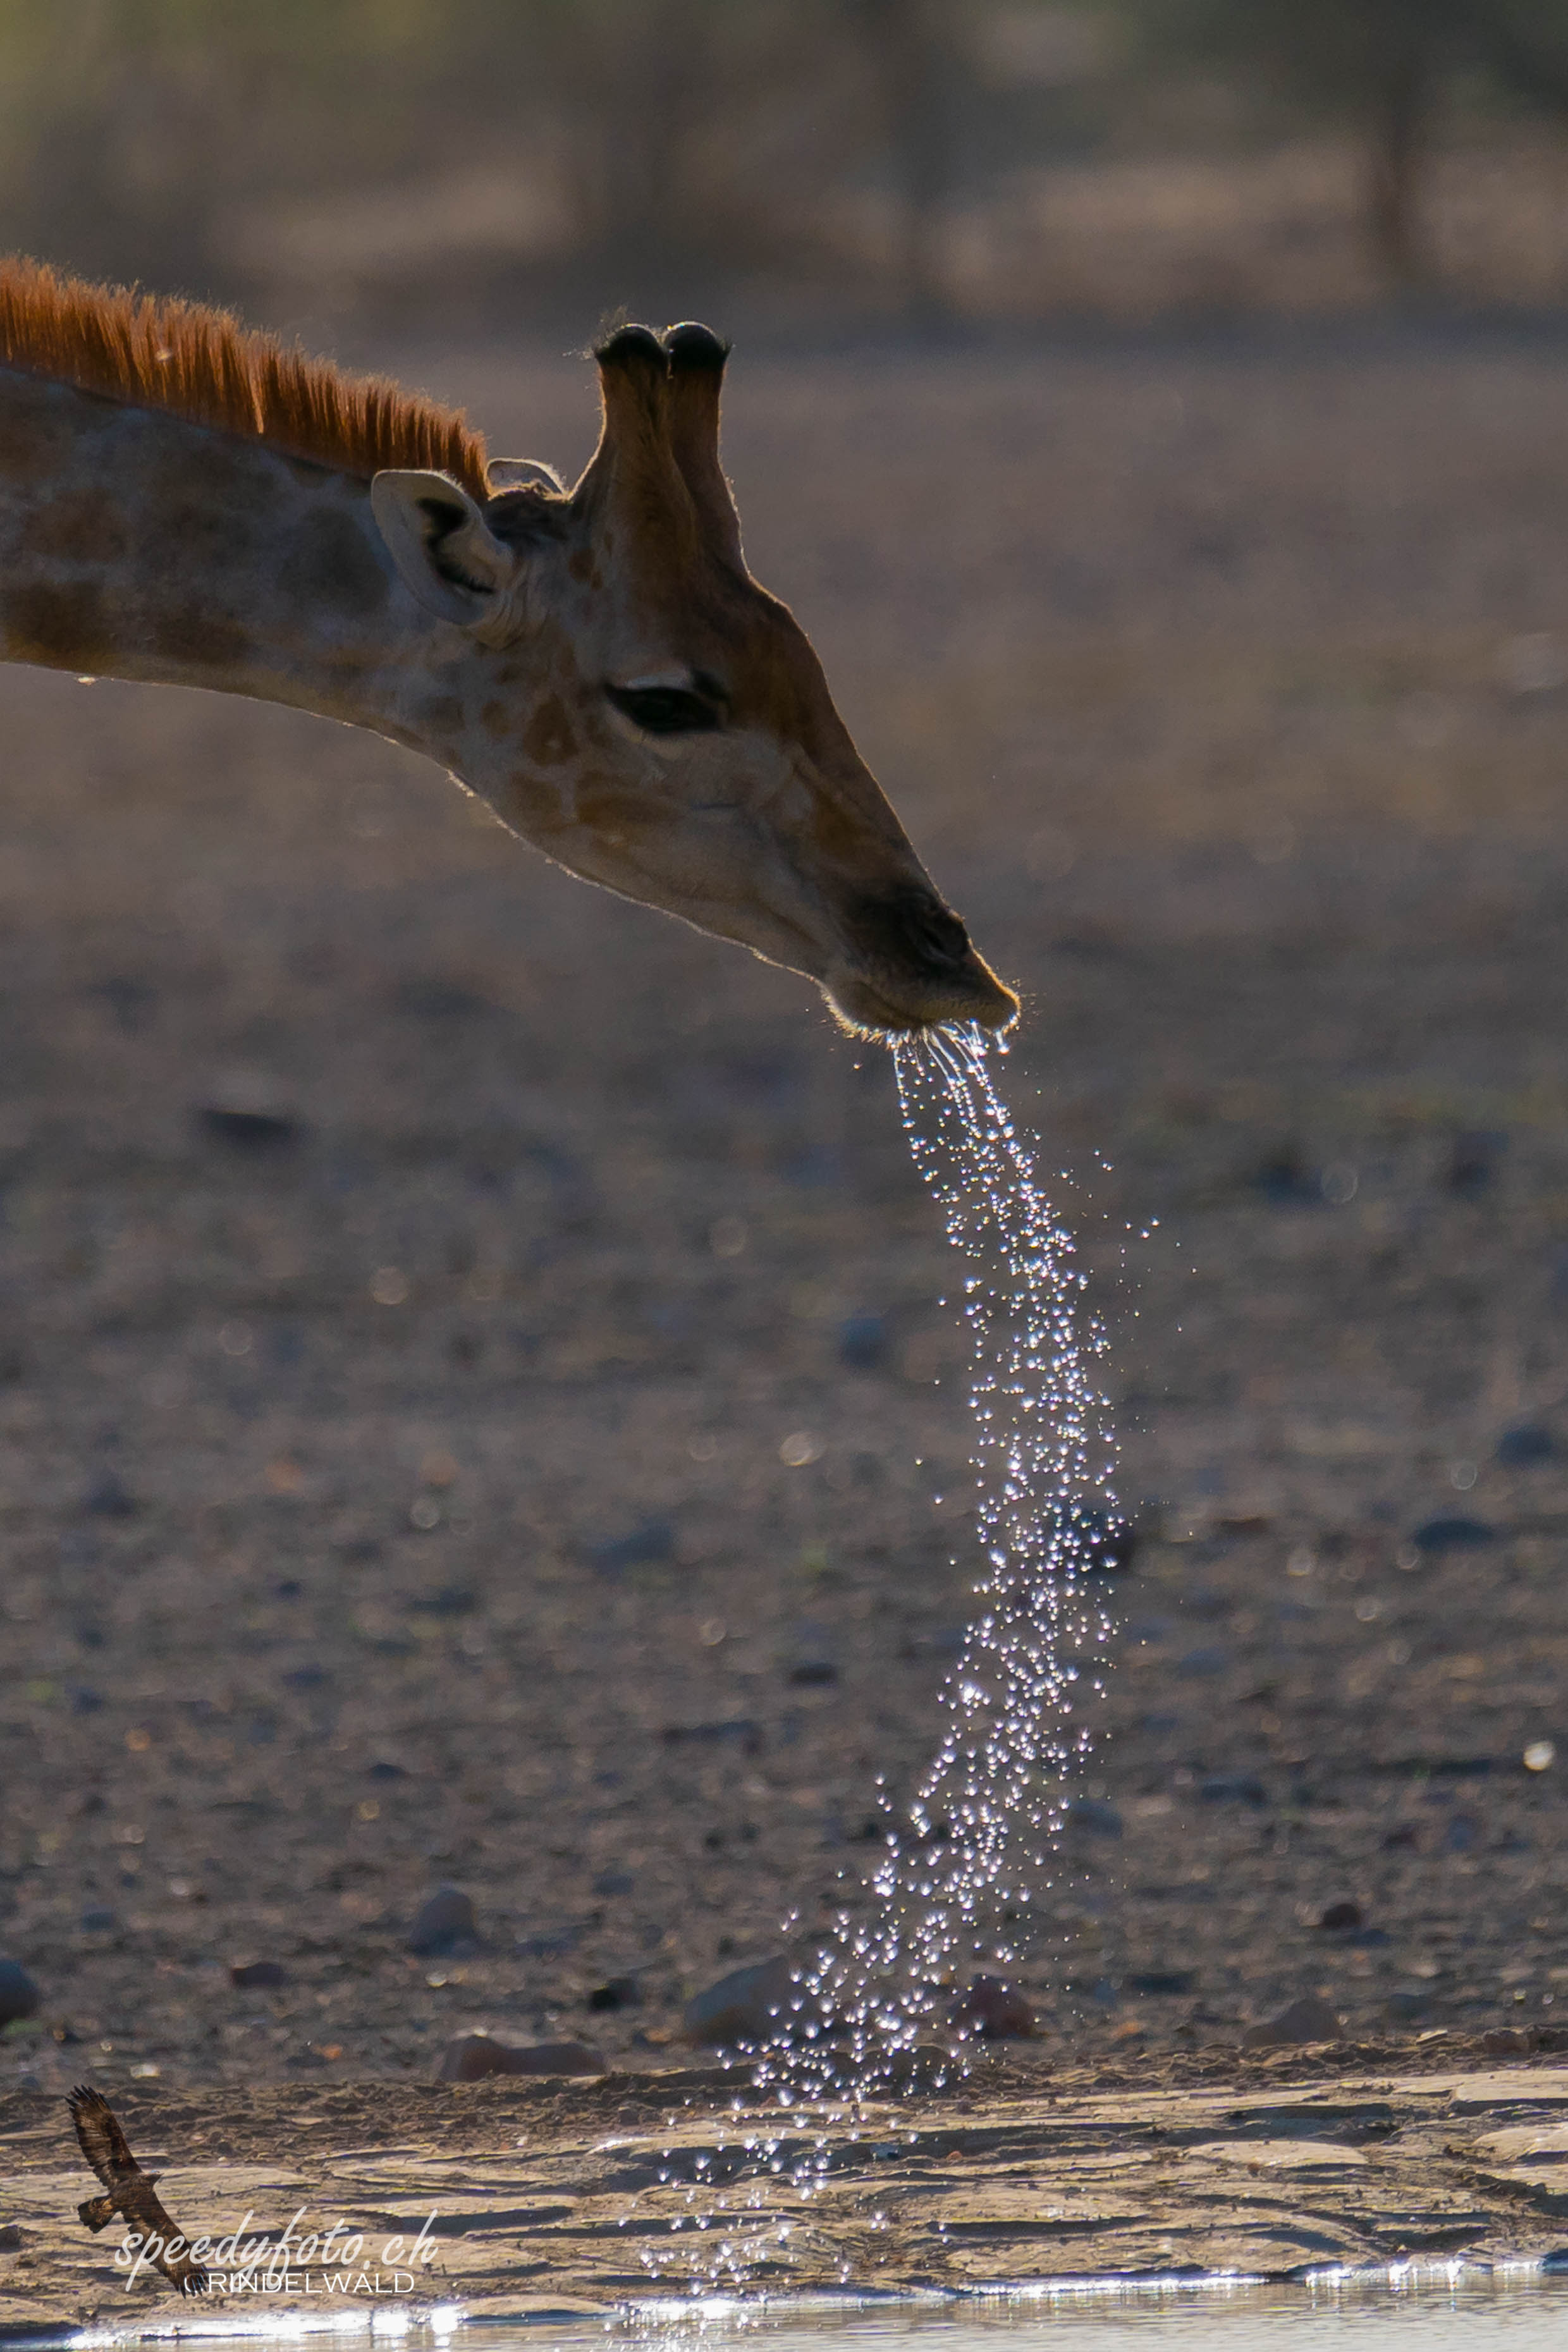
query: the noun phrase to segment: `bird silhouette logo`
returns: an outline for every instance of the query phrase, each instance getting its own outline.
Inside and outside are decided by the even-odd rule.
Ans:
[[[103,2185],[105,2194],[84,2201],[78,2209],[80,2221],[91,2232],[102,2231],[118,2213],[136,2235],[139,2251],[183,2295],[206,2292],[209,2283],[207,2271],[195,2257],[157,2195],[155,2186],[160,2175],[144,2171],[132,2155],[120,2122],[100,2092],[80,2085],[70,2093],[68,2103],[79,2142],[87,2161]]]

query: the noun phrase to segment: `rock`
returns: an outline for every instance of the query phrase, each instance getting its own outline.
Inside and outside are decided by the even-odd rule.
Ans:
[[[472,1588],[448,1585],[410,1600],[407,1605],[410,1611],[442,1617],[457,1617],[473,1612],[479,1607],[479,1596]]]
[[[87,1933],[102,1933],[113,1931],[119,1925],[118,1914],[107,1906],[90,1906],[84,1909],[80,1917],[80,1928]]]
[[[1117,1808],[1106,1801],[1081,1796],[1069,1801],[1064,1818],[1067,1827],[1088,1834],[1120,1840],[1123,1834],[1123,1819]]]
[[[835,1685],[838,1680],[838,1669],[832,1661],[826,1659],[807,1659],[794,1665],[788,1670],[787,1680],[792,1685],[809,1686],[822,1686]]]
[[[26,2242],[22,2229],[16,2223],[0,2224],[0,2252],[16,2252],[21,2251]]]
[[[1036,2030],[1033,2008],[1022,1990],[992,1975],[977,1974],[963,1995],[949,2010],[949,2021],[955,2027],[985,2040],[1032,2038]]]
[[[1413,1533],[1412,1540],[1418,1552],[1435,1554],[1485,1548],[1496,1541],[1496,1531],[1490,1525],[1462,1515],[1437,1517],[1421,1525]]]
[[[649,1518],[619,1538],[592,1542],[584,1547],[589,1563],[603,1575],[616,1575],[627,1567],[665,1563],[674,1557],[675,1542],[674,1528],[666,1519]]]
[[[288,1983],[288,1972],[281,1963],[272,1959],[259,1959],[251,1962],[231,1964],[228,1973],[232,1986],[245,1990],[276,1989]]]
[[[423,1905],[411,1927],[406,1939],[406,1949],[423,1957],[447,1957],[478,1951],[480,1944],[471,1899],[455,1885],[442,1885]]]
[[[244,1107],[221,1101],[195,1106],[195,1115],[198,1127],[208,1137],[241,1152],[273,1153],[289,1150],[300,1142],[309,1130],[300,1118],[280,1110]]]
[[[1273,1150],[1257,1169],[1249,1181],[1263,1197],[1278,1206],[1322,1206],[1324,1196],[1319,1172],[1305,1163],[1297,1147],[1288,1142]]]
[[[923,2090],[941,2091],[963,2074],[963,2061],[939,2042],[922,2042],[890,2053],[875,2072],[890,2085],[904,2091]]]
[[[593,1882],[593,1894],[602,1897],[616,1897],[627,1895],[635,1891],[636,1876],[628,1872],[612,1869],[600,1874]]]
[[[1363,1925],[1363,1915],[1361,1906],[1352,1899],[1340,1899],[1327,1906],[1321,1914],[1317,1924],[1321,1929],[1331,1931],[1349,1931],[1358,1929]]]
[[[434,2078],[440,2082],[468,2082],[492,2075],[571,2076],[603,2075],[607,2070],[603,2055],[587,2044],[577,2041],[555,2041],[510,2046],[480,2032],[454,2038],[443,2053]]]
[[[1386,2004],[1389,2016],[1397,2022],[1407,2022],[1426,2015],[1430,2010],[1432,1996],[1428,1990],[1398,1990],[1389,1994]]]
[[[1185,1677],[1209,1676],[1225,1672],[1229,1663],[1229,1654],[1223,1648],[1216,1645],[1204,1645],[1186,1653],[1177,1661],[1175,1671]]]
[[[785,2036],[789,2012],[804,2003],[790,1964],[782,1955],[732,1970],[689,2001],[683,2016],[688,2039],[700,2046],[716,2047],[763,2044]]]
[[[1318,1995],[1308,1995],[1293,2002],[1270,2020],[1256,2023],[1243,2033],[1240,2048],[1259,2049],[1332,2042],[1345,2039],[1343,2025],[1327,2000]]]
[[[1557,1450],[1552,1432],[1541,1425],[1526,1423],[1516,1425],[1503,1432],[1500,1437],[1495,1450],[1497,1462],[1503,1466],[1519,1467],[1532,1465],[1553,1457]]]
[[[1267,1788],[1255,1774],[1238,1773],[1208,1776],[1199,1785],[1199,1796],[1204,1801],[1243,1803],[1257,1807],[1266,1807],[1269,1801]]]
[[[849,1368],[870,1370],[879,1368],[888,1358],[889,1336],[884,1317],[874,1313],[861,1313],[848,1316],[839,1324],[838,1350],[840,1361]]]
[[[9,1958],[0,1958],[0,2026],[28,2019],[36,2013],[41,2003],[42,1996],[39,1989],[20,1963]]]
[[[1140,1541],[1138,1530],[1132,1523],[1095,1508],[1080,1509],[1075,1517],[1079,1573],[1089,1576],[1106,1576],[1124,1573],[1133,1566]]]
[[[1487,1190],[1495,1178],[1499,1158],[1507,1148],[1508,1137],[1500,1130],[1459,1130],[1453,1139],[1447,1175],[1447,1189],[1462,1198],[1475,1198]]]
[[[1534,2037],[1528,2029],[1495,2028],[1487,2031],[1481,2035],[1482,2048],[1489,2054],[1529,2054],[1534,2047]]]
[[[660,1736],[664,1743],[671,1746],[687,1744],[715,1745],[732,1743],[747,1755],[757,1755],[763,1751],[763,1741],[761,1725],[754,1718],[730,1718],[691,1725],[670,1725],[663,1727]]]
[[[136,1515],[137,1502],[113,1470],[106,1468],[94,1478],[84,1494],[80,1507],[84,1513],[109,1517],[125,1518]]]
[[[614,2011],[640,2006],[642,1998],[639,1980],[633,1975],[623,1975],[609,1979],[593,1990],[588,1996],[587,2005],[592,2011]]]

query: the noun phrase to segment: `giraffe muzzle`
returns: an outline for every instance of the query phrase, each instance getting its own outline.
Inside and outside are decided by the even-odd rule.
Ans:
[[[906,1034],[937,1027],[974,1024],[992,1031],[1005,1030],[1018,1015],[1018,1000],[975,952],[962,921],[932,892],[914,887],[859,900],[850,911],[847,925],[852,958],[824,982],[834,1009],[853,1027],[887,1034]]]

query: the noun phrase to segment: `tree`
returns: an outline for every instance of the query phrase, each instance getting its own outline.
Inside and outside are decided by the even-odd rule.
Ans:
[[[1498,93],[1551,110],[1568,111],[1568,0],[1148,0],[1143,12],[1161,49],[1248,75],[1293,104],[1350,119],[1365,142],[1365,226],[1374,258],[1389,278],[1403,284],[1421,276],[1419,215],[1423,174],[1437,109],[1461,76],[1480,77]]]

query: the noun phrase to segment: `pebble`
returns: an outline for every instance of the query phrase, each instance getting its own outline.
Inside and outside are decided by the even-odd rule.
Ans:
[[[113,1931],[119,1925],[118,1914],[107,1906],[91,1906],[83,1910],[80,1918],[80,1928],[86,1933],[101,1933]]]
[[[409,1931],[405,1948],[422,1957],[450,1957],[476,1952],[480,1945],[472,1903],[468,1896],[454,1885],[445,1885],[437,1888],[423,1905]]]
[[[616,1897],[627,1895],[635,1892],[636,1879],[633,1874],[621,1870],[611,1869],[597,1875],[593,1882],[593,1894],[602,1897]]]
[[[847,1367],[868,1370],[876,1370],[885,1362],[889,1349],[889,1334],[884,1317],[875,1313],[859,1313],[847,1317],[839,1326],[838,1345],[839,1359]]]
[[[1504,1466],[1521,1467],[1533,1465],[1552,1457],[1557,1450],[1552,1432],[1537,1424],[1519,1424],[1502,1432],[1496,1447],[1496,1460]]]
[[[1243,1803],[1257,1807],[1268,1806],[1268,1791],[1262,1781],[1254,1774],[1211,1775],[1200,1783],[1199,1795],[1204,1801]]]
[[[1484,1548],[1496,1541],[1496,1531],[1490,1525],[1463,1515],[1453,1515],[1436,1517],[1424,1523],[1414,1531],[1412,1540],[1416,1549],[1424,1553],[1439,1553]]]
[[[1346,1931],[1359,1929],[1363,1924],[1363,1915],[1361,1906],[1352,1899],[1345,1898],[1331,1903],[1322,1912],[1317,1924],[1321,1929],[1331,1931]]]
[[[1086,1575],[1117,1575],[1132,1568],[1140,1542],[1139,1531],[1132,1523],[1095,1508],[1079,1512],[1079,1572]]]
[[[603,2075],[607,2070],[603,2055],[588,2044],[572,2039],[510,2046],[480,2032],[456,2037],[444,2050],[434,2078],[441,2082],[468,2082],[492,2075]]]
[[[134,1515],[138,1507],[135,1499],[113,1470],[106,1468],[93,1479],[83,1496],[80,1507],[85,1513],[101,1517],[124,1518]]]
[[[1408,2021],[1425,2015],[1430,2010],[1432,1996],[1429,1990],[1394,1990],[1388,1997],[1386,2005],[1390,2016],[1396,2021]]]
[[[669,1521],[650,1517],[620,1538],[591,1542],[585,1548],[588,1561],[602,1574],[616,1575],[627,1567],[659,1564],[673,1559],[676,1535]]]
[[[9,1958],[0,1958],[0,2026],[32,2017],[40,2006],[42,1996],[39,1989],[20,1963]]]
[[[1065,1820],[1068,1826],[1089,1834],[1120,1840],[1123,1834],[1123,1819],[1117,1808],[1106,1801],[1086,1797],[1079,1797],[1070,1801],[1066,1810]]]
[[[259,1959],[251,1962],[231,1964],[228,1971],[231,1984],[239,1989],[253,1990],[279,1988],[288,1982],[288,1972],[281,1963],[272,1959]]]
[[[789,1960],[778,1956],[732,1970],[689,2001],[683,2015],[688,2040],[700,2046],[712,2047],[766,2043],[779,2032],[779,2014],[799,1998]]]
[[[1343,2025],[1328,2000],[1311,1994],[1291,2003],[1272,2019],[1254,2024],[1244,2032],[1239,2047],[1250,2050],[1344,2040]]]
[[[978,1974],[973,1979],[967,1990],[949,2011],[949,2021],[956,2027],[966,2028],[986,2040],[1033,2038],[1036,2029],[1033,2009],[1025,1993],[995,1976]]]
[[[308,1131],[302,1121],[281,1111],[230,1107],[220,1102],[195,1106],[195,1118],[200,1128],[207,1136],[236,1150],[256,1153],[285,1150],[300,1141]]]
[[[640,1985],[636,1976],[623,1975],[608,1979],[589,1992],[587,2005],[593,2011],[612,2011],[640,2006],[642,1998]]]

